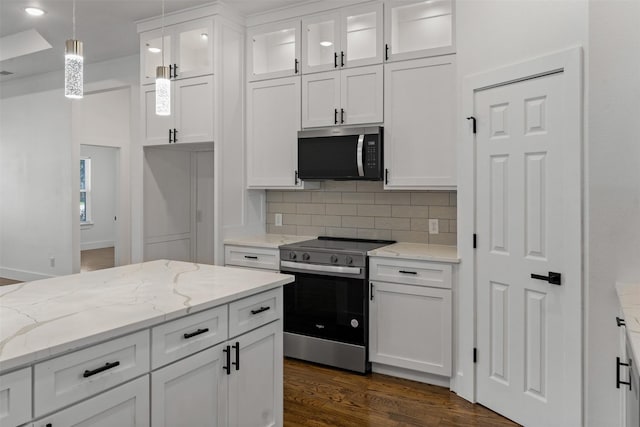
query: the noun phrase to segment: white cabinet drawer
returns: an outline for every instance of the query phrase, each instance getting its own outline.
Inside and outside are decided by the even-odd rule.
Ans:
[[[32,402],[31,393],[32,389],[31,382],[31,371],[29,367],[21,370],[13,372],[0,376],[0,426],[14,426],[22,424],[31,419],[31,408]]]
[[[122,383],[149,371],[149,331],[146,330],[109,341],[78,351],[43,362],[35,365],[35,373],[34,408],[36,417],[43,415],[61,407],[92,395]]]
[[[225,265],[258,268],[278,271],[280,267],[279,250],[276,248],[272,249],[268,248],[259,248],[225,245]]]
[[[229,306],[229,337],[234,337],[264,325],[282,317],[282,303],[283,299],[282,294],[282,287],[270,291],[255,295],[233,302]]]
[[[382,281],[415,285],[426,286],[451,289],[452,285],[452,269],[451,265],[421,261],[371,257],[369,279],[376,281]]]
[[[228,336],[228,307],[225,305],[186,316],[153,328],[152,333],[152,370],[226,340]]]

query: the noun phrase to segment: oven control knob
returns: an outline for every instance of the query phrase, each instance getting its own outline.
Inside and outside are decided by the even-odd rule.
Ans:
[[[304,261],[308,261],[310,259],[310,255],[307,253],[303,253],[302,257]]]
[[[336,255],[332,255],[331,258],[331,262],[335,264],[338,262],[338,257]]]
[[[295,252],[290,252],[289,255],[289,259],[294,260],[298,257],[297,256]]]
[[[347,256],[346,259],[347,266],[348,265],[352,265],[353,263],[353,258],[351,256]]]

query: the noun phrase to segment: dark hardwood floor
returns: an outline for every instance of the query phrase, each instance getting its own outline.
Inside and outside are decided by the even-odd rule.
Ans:
[[[475,405],[470,403],[444,388],[378,374],[372,374],[365,376],[328,368],[291,359],[284,359],[284,427],[358,427],[369,426],[373,427],[402,426],[437,427],[472,426],[516,426],[518,425],[480,405]]]

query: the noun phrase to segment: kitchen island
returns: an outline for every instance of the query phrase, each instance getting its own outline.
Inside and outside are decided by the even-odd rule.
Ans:
[[[294,280],[291,276],[275,273],[162,260],[98,271],[0,287],[0,400],[0,407],[9,409],[0,413],[0,425],[21,425],[36,419],[34,426],[64,426],[85,422],[89,425],[147,426],[198,425],[201,420],[217,420],[216,425],[282,425],[282,286]]]

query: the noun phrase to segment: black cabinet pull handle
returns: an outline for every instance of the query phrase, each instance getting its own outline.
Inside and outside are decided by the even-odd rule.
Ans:
[[[336,107],[334,110],[334,124],[337,124],[338,122],[338,110]]]
[[[298,74],[299,70],[299,62],[297,58],[294,61],[294,74]]]
[[[235,362],[231,363],[236,367],[236,371],[240,369],[240,347],[239,342],[236,342],[233,347],[234,348],[236,352],[235,356]]]
[[[52,423],[47,423],[45,427],[53,427]]]
[[[548,276],[546,276],[535,274],[531,274],[531,278],[541,280],[547,281],[548,283],[556,285],[561,285],[561,273],[552,272],[548,272]]]
[[[344,124],[345,120],[344,119],[345,111],[342,107],[341,110],[341,124]]]
[[[178,70],[178,65],[176,64],[174,64],[174,76],[172,77],[176,78],[178,77],[177,68]]]
[[[389,60],[389,45],[387,44],[385,44],[385,60]]]
[[[631,379],[632,371],[631,373],[632,368],[632,364],[630,359],[628,363],[623,363],[620,361],[620,357],[616,357],[616,388],[618,388],[619,389],[621,384],[623,385],[627,385],[629,386],[629,390],[632,390]],[[628,366],[629,368],[629,381],[621,381],[620,378],[620,366]]]
[[[174,142],[172,140],[172,136],[173,132],[172,129],[169,129],[169,143],[170,143]]]
[[[618,327],[622,326],[626,326],[626,324],[625,320],[619,317],[616,317],[616,322]]]
[[[223,350],[223,351],[226,355],[226,366],[223,366],[223,370],[225,370],[227,375],[230,375],[231,373],[231,364],[230,355],[231,357],[230,351],[230,347],[228,344]]]
[[[295,185],[298,185],[299,184],[298,171],[296,170],[294,175],[295,179]]]
[[[245,259],[258,260],[258,257],[257,256],[253,256],[245,255],[244,257]]]
[[[386,167],[385,169],[385,185],[389,184],[388,183],[389,170]]]
[[[372,282],[370,282],[370,300],[373,301],[374,299],[374,286]]]
[[[173,141],[174,143],[178,142],[177,135],[178,132],[176,128],[174,128],[173,131]]]
[[[117,362],[107,363],[101,367],[97,368],[93,370],[85,370],[82,377],[86,378],[116,367],[120,365],[120,361],[115,361]]]
[[[202,328],[204,329],[199,329],[194,332],[190,333],[184,333],[183,335],[184,339],[188,339],[201,334],[205,333],[209,331],[209,328]]]
[[[411,271],[399,270],[399,273],[404,274],[417,275],[417,272],[413,271]]]
[[[251,314],[254,315],[261,313],[265,311],[270,310],[271,307],[270,306],[264,307],[261,306],[260,308],[255,310],[251,310]]]
[[[169,76],[171,78],[175,77],[173,75],[173,67],[171,63],[169,66],[170,71]],[[164,56],[164,53],[163,54]]]
[[[344,51],[341,51],[341,67],[344,67],[345,65],[345,56]]]
[[[338,53],[336,52],[334,52],[334,68],[337,68],[338,66]]]

